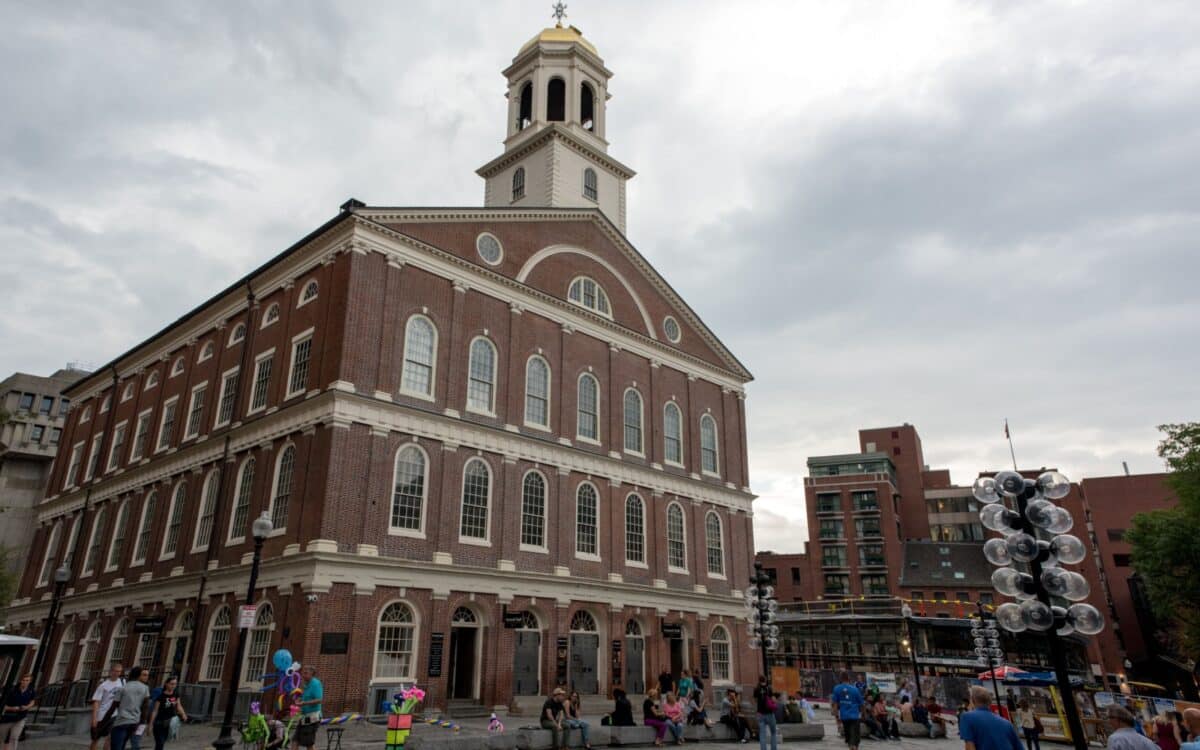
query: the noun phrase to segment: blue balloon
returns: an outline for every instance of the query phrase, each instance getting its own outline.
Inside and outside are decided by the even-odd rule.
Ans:
[[[292,654],[286,649],[280,649],[273,655],[273,665],[282,673],[292,666],[293,662]]]

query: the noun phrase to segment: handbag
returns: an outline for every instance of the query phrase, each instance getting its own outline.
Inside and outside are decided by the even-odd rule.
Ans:
[[[182,722],[179,716],[173,716],[170,720],[168,727],[168,739],[171,740],[177,739]]]
[[[1035,733],[1040,734],[1044,733],[1044,728],[1042,722],[1035,714],[1034,719],[1034,729]]]

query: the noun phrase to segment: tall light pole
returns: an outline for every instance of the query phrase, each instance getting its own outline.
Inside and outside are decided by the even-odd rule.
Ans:
[[[909,604],[903,603],[901,610],[901,614],[905,620],[906,628],[906,638],[908,642],[909,652],[911,659],[915,682],[916,698],[919,699],[922,697],[920,675],[916,652],[916,642],[912,624],[913,610]]]
[[[230,750],[236,743],[232,736],[233,726],[233,716],[239,679],[244,656],[246,629],[239,624],[238,635],[233,665],[233,675],[227,690],[225,710],[219,737],[213,744],[214,750]],[[254,550],[246,601],[247,605],[254,603],[256,586],[263,544],[273,528],[269,515],[265,512],[252,523],[252,535],[254,539]]]
[[[45,656],[51,646],[53,630],[56,626],[61,604],[63,590],[70,577],[70,569],[64,564],[55,570],[53,575],[55,584],[47,617],[42,633],[38,650],[31,671],[36,681],[33,686],[35,690],[39,685],[44,685],[44,673],[47,666]]]
[[[975,651],[980,666],[986,666],[991,675],[995,700],[998,707],[1001,706],[996,672],[1000,666],[1000,657],[1003,653],[999,646],[999,633],[996,628],[988,626],[985,622],[983,603],[977,601],[978,618],[972,625],[972,633],[975,645]]]
[[[776,623],[778,604],[774,597],[774,588],[769,584],[770,578],[764,573],[762,562],[755,562],[755,574],[750,579],[750,585],[745,594],[745,602],[750,611],[748,617],[751,631],[754,635],[750,641],[751,647],[760,649],[762,658],[762,674],[767,680],[767,686],[771,685],[769,652],[777,649],[779,645],[778,637],[780,630]]]

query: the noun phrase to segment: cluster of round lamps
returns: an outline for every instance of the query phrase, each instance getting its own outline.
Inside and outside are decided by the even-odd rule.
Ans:
[[[1004,653],[1000,646],[999,639],[999,631],[989,623],[985,623],[982,619],[975,619],[972,624],[972,633],[978,665],[991,668],[993,664],[998,664],[1003,657]]]
[[[749,645],[755,649],[765,647],[768,652],[778,650],[780,629],[776,623],[779,603],[774,599],[774,588],[768,584],[758,582],[745,590],[745,602],[748,609],[747,619],[750,631]]]

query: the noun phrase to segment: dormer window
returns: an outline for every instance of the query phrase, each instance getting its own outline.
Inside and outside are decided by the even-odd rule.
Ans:
[[[589,277],[579,277],[572,281],[569,287],[568,298],[571,302],[591,310],[608,318],[612,317],[609,300],[605,292],[599,284]]]
[[[581,86],[581,117],[580,121],[584,130],[595,132],[594,111],[594,94],[590,85],[584,82]]]
[[[594,201],[598,200],[597,176],[595,171],[590,168],[586,168],[584,172],[583,189],[583,195],[587,198]]]
[[[523,167],[518,167],[513,174],[512,183],[512,200],[515,201],[525,197],[525,171]]]

